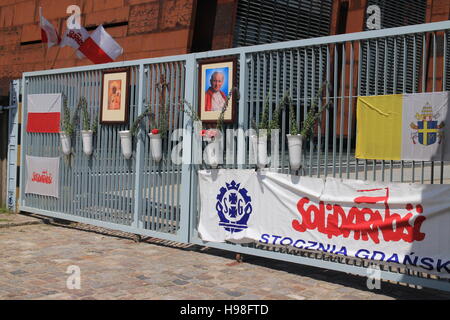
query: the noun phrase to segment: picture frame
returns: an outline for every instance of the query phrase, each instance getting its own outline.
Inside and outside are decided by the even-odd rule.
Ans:
[[[198,112],[200,120],[204,123],[217,123],[221,113],[227,97],[233,88],[237,87],[237,58],[234,56],[224,58],[204,59],[199,61],[198,78]],[[224,114],[223,123],[234,123],[237,108],[236,97],[232,95],[229,101],[228,106]]]
[[[100,111],[100,124],[124,124],[129,122],[129,107],[130,85],[130,73],[128,68],[122,68],[124,69],[105,70],[102,75],[102,85]]]

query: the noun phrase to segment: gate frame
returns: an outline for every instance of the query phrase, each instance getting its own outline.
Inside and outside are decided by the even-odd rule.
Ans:
[[[26,129],[26,115],[28,114],[27,103],[27,88],[28,82],[27,78],[41,76],[74,73],[115,68],[132,67],[139,67],[138,98],[138,102],[137,109],[139,113],[143,111],[143,93],[144,83],[143,79],[146,65],[173,62],[188,62],[193,63],[192,55],[185,54],[176,56],[153,58],[104,64],[38,71],[28,72],[23,73],[22,80],[22,98],[23,96],[21,127],[22,147],[20,151],[20,186],[19,211],[23,211],[56,218],[92,225],[99,227],[140,235],[185,243],[189,243],[189,210],[190,188],[181,188],[182,192],[180,195],[180,222],[177,234],[171,234],[163,232],[144,229],[139,221],[139,215],[141,207],[139,194],[141,193],[142,180],[140,176],[143,166],[143,139],[139,137],[136,144],[136,155],[134,201],[133,222],[131,226],[124,225],[92,219],[59,212],[54,212],[31,207],[25,205],[24,195],[25,175],[24,169],[25,163],[25,147],[27,138]],[[183,165],[181,169],[182,171],[181,185],[190,186],[191,170],[190,165]],[[191,99],[193,94],[194,83],[186,83],[185,92],[185,99]],[[190,149],[191,139],[183,139],[183,150],[189,150],[184,156],[190,158],[191,154]],[[184,114],[183,129],[188,130],[192,127],[190,123],[188,115]]]

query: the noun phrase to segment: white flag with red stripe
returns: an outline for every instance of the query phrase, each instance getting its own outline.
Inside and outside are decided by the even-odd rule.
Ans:
[[[28,94],[27,105],[28,114],[27,121],[27,132],[40,133],[59,133],[60,127],[61,101],[61,94]]]
[[[60,43],[61,40],[55,27],[46,19],[45,19],[41,13],[40,18],[41,37],[43,43],[47,43],[49,48]]]
[[[61,47],[69,46],[77,50],[76,52],[77,56],[81,59],[85,57],[79,50],[79,47],[84,43],[87,38],[89,38],[89,34],[87,30],[85,28],[81,27],[79,28],[81,29],[67,29],[62,40],[60,44]]]
[[[84,42],[79,48],[82,53],[95,64],[107,63],[112,62],[119,56],[123,53],[123,49],[104,29],[101,24]]]

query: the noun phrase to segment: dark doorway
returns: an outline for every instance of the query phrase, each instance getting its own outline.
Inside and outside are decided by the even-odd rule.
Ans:
[[[217,0],[197,0],[197,5],[195,19],[195,23],[192,41],[191,52],[200,52],[207,51],[211,50],[213,38],[217,4]]]

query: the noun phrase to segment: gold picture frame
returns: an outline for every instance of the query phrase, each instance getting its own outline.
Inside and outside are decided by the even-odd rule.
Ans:
[[[100,120],[100,124],[121,124],[128,123],[129,117],[129,69],[116,69],[111,71],[104,71],[102,77],[102,86],[101,101]]]

